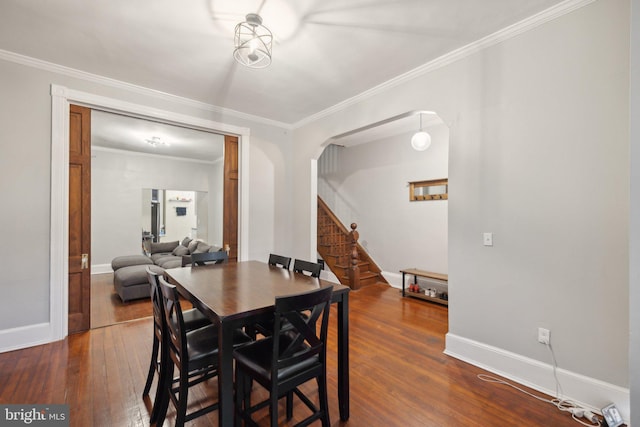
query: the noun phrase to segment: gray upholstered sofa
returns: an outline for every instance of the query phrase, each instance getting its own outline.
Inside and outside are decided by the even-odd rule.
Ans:
[[[215,246],[210,245],[203,241],[199,240],[194,240],[186,238],[181,241],[166,242],[158,243],[150,243],[149,248],[149,254],[150,258],[154,264],[166,269],[169,268],[174,268],[182,266],[182,261],[184,256],[186,264],[190,264],[190,254],[194,253],[213,252],[220,250],[220,248]]]
[[[160,275],[165,269],[181,267],[184,259],[186,264],[190,264],[190,257],[191,253],[211,252],[218,251],[219,247],[209,245],[203,241],[186,238],[181,241],[150,243],[148,250],[148,255],[132,255],[120,256],[113,259],[111,265],[114,272],[114,287],[123,302],[135,299],[149,297],[150,293],[146,272],[147,266]]]

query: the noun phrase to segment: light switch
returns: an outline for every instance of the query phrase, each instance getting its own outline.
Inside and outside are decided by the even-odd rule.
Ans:
[[[483,242],[484,246],[493,246],[493,233],[489,232],[485,232],[484,234],[483,232]]]

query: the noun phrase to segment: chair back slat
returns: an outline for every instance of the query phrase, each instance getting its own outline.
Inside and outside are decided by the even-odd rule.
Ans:
[[[295,295],[276,298],[273,338],[274,342],[273,349],[273,375],[277,375],[278,370],[300,363],[313,357],[320,356],[320,361],[324,361],[326,353],[326,343],[329,312],[333,287],[328,286],[309,292]],[[318,320],[320,320],[320,329],[316,328]]]
[[[176,287],[165,281],[163,277],[158,276],[159,284],[162,292],[164,313],[167,330],[168,338],[167,342],[170,356],[179,368],[182,362],[182,355],[187,355],[187,347],[186,332],[180,303]]]
[[[296,259],[294,263],[293,271],[299,273],[309,275],[312,277],[320,277],[320,273],[322,269],[322,265],[320,264],[298,259]]]
[[[220,264],[228,262],[228,255],[226,251],[220,250],[221,251],[199,253],[195,253],[191,254],[191,259],[192,265],[196,266],[200,266],[208,264]]]
[[[268,262],[269,265],[280,267],[287,270],[290,268],[291,258],[292,257],[287,257],[280,255],[274,254],[270,254]]]

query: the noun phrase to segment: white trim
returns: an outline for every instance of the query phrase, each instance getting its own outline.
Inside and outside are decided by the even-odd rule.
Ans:
[[[317,170],[318,162],[315,158],[310,160],[310,184],[309,193],[311,198],[310,203],[310,228],[309,230],[310,246],[309,260],[315,260],[318,258],[317,245],[317,222],[318,200],[317,187],[318,189],[318,175]]]
[[[567,0],[510,26],[441,56],[418,67],[359,94],[303,119],[293,124],[293,128],[297,129],[322,118],[343,110],[350,106],[364,101],[380,93],[455,62],[465,58],[482,50],[510,39],[550,21],[560,17],[595,1],[596,0]]]
[[[45,61],[5,50],[0,49],[0,59],[50,72],[68,76],[114,88],[122,89],[139,94],[149,96],[190,107],[221,114],[223,116],[232,116],[241,119],[262,123],[267,125],[292,129],[292,126],[289,124],[221,107],[179,96],[106,77]]]
[[[100,274],[113,273],[113,270],[110,264],[99,264],[97,265],[91,265],[90,272],[91,270],[91,275]]]
[[[172,123],[212,132],[239,135],[240,165],[241,180],[239,184],[239,191],[242,196],[240,200],[238,224],[239,242],[239,260],[247,260],[249,251],[248,226],[248,211],[249,159],[250,133],[248,128],[234,126],[158,109],[83,92],[73,90],[57,85],[51,85],[52,103],[51,212],[50,290],[50,311],[51,333],[47,341],[62,340],[68,333],[68,198],[69,103],[75,103],[97,109]]]
[[[16,350],[48,343],[52,341],[50,338],[56,334],[52,329],[53,323],[43,323],[9,329],[0,330],[0,353]]]
[[[68,187],[69,105],[65,97],[65,91],[63,87],[51,86],[52,106],[51,174],[50,249],[50,322],[52,326],[50,341],[62,340],[67,334],[68,326]]]
[[[451,356],[551,396],[555,396],[555,382],[552,365],[482,343],[449,333],[446,336],[446,347],[444,353]],[[556,372],[563,391],[563,397],[578,403],[596,412],[613,401],[628,425],[630,417],[630,393],[628,388],[621,387],[563,369],[558,368]]]

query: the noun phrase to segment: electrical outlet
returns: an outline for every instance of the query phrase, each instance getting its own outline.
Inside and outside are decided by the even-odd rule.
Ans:
[[[550,330],[548,329],[542,328],[538,328],[538,342],[542,344],[549,345],[550,343]]]
[[[483,232],[483,242],[484,246],[493,246],[493,233],[489,232],[485,232],[484,234]]]

